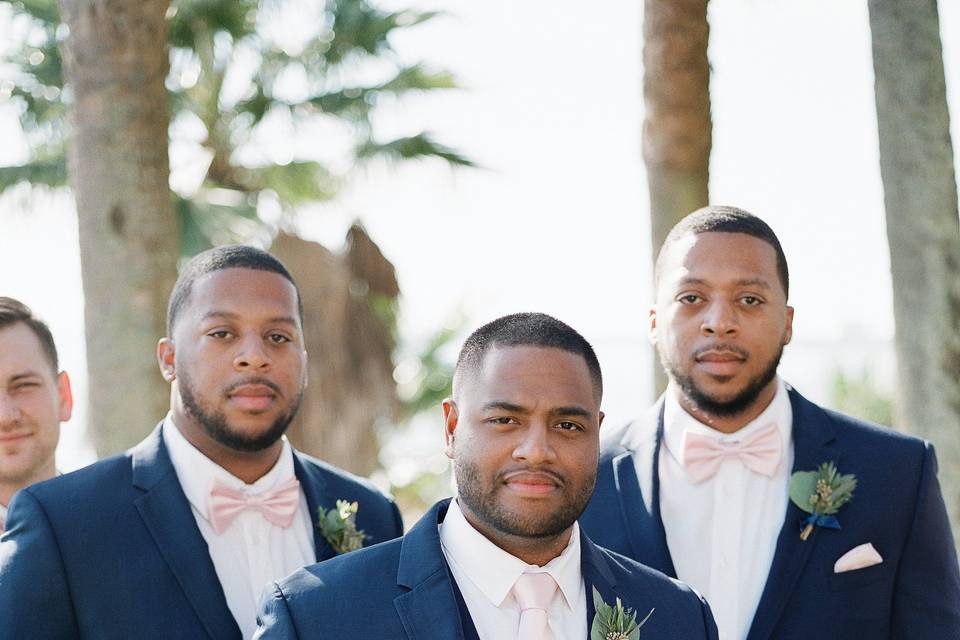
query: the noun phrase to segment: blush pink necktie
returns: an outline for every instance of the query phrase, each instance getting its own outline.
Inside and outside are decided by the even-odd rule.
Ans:
[[[756,473],[770,477],[774,474],[781,458],[782,446],[779,430],[775,424],[769,424],[741,441],[724,443],[716,438],[686,430],[683,435],[682,454],[682,463],[694,484],[698,484],[714,476],[718,471],[723,460],[732,457],[738,458],[744,466]]]
[[[540,572],[536,573],[522,573],[512,588],[521,610],[517,640],[553,640],[553,635],[549,627],[547,610],[558,587],[557,583],[549,573]]]
[[[215,478],[208,495],[208,513],[212,527],[218,535],[223,533],[243,510],[250,509],[259,511],[267,521],[283,528],[288,528],[292,523],[299,504],[299,483],[294,477],[272,490],[257,494],[249,495],[230,487]]]

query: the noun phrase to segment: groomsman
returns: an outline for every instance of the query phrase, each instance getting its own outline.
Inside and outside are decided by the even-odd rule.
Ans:
[[[12,298],[0,296],[0,534],[4,532],[8,506],[14,493],[23,488],[56,475],[55,450],[59,439],[60,423],[69,420],[72,409],[72,395],[67,372],[59,371],[56,346],[48,326],[35,316],[27,306]]]
[[[265,583],[304,565],[335,556],[338,541],[326,539],[317,525],[318,510],[333,509],[339,499],[359,503],[356,524],[370,545],[403,534],[397,506],[366,482],[294,450],[282,436],[297,409],[307,379],[299,292],[288,270],[270,254],[250,247],[228,245],[198,255],[184,268],[170,297],[167,336],[159,342],[157,354],[162,375],[171,385],[171,410],[147,439],[127,453],[19,492],[10,507],[7,532],[0,545],[0,638],[139,638],[239,639],[254,634],[256,601]]]
[[[443,402],[447,455],[452,459],[459,495],[436,504],[404,538],[368,548],[301,570],[273,585],[264,595],[257,638],[358,638],[440,640],[584,640],[592,627],[613,617],[603,604],[632,608],[638,624],[649,614],[641,637],[692,640],[717,637],[707,603],[686,586],[624,557],[595,546],[575,523],[593,491],[597,467],[602,386],[600,368],[592,347],[570,327],[544,314],[515,314],[483,326],[468,338],[458,358],[452,398]],[[615,624],[604,628],[601,637],[628,637],[608,633],[629,630]]]
[[[711,602],[723,640],[752,640],[809,638],[930,639],[960,638],[960,581],[956,554],[937,477],[937,462],[931,443],[829,411],[811,403],[776,375],[782,350],[792,337],[793,308],[788,305],[788,266],[778,239],[766,223],[741,209],[714,206],[691,213],[670,232],[658,256],[655,271],[656,303],[650,312],[650,333],[670,380],[666,393],[643,418],[605,434],[596,492],[580,523],[597,542],[691,584]]]

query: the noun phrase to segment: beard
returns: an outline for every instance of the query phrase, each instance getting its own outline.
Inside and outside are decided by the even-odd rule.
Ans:
[[[565,500],[558,508],[541,517],[533,513],[512,510],[497,502],[497,494],[505,489],[500,480],[495,478],[492,486],[486,484],[477,465],[460,457],[454,459],[454,472],[457,483],[459,498],[469,510],[487,526],[500,532],[521,538],[554,538],[568,529],[582,513],[592,495],[596,479],[595,471],[580,487],[572,487],[566,482],[561,487]]]
[[[236,451],[253,453],[267,449],[281,438],[298,410],[302,397],[302,388],[298,393],[286,412],[282,413],[266,430],[259,434],[247,435],[229,424],[223,412],[205,408],[198,399],[188,378],[179,372],[178,379],[180,397],[186,412],[197,421],[201,428],[211,439],[228,448]],[[273,383],[263,380],[249,380],[245,383],[253,382],[273,387]]]
[[[746,385],[732,397],[727,399],[718,399],[709,395],[697,386],[692,377],[681,372],[678,366],[661,355],[661,361],[670,378],[677,384],[683,394],[698,408],[705,413],[721,417],[733,417],[741,414],[754,404],[763,390],[774,380],[784,348],[782,343],[777,352],[760,373],[747,381]]]

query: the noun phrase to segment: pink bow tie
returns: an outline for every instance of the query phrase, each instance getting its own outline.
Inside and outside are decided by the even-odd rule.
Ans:
[[[266,520],[283,528],[288,528],[292,523],[299,504],[299,483],[294,477],[273,490],[250,496],[228,486],[217,479],[213,481],[208,498],[208,512],[211,524],[215,532],[220,536],[243,510],[252,509],[260,512]]]
[[[683,435],[682,454],[682,463],[694,484],[698,484],[714,476],[718,471],[723,460],[729,457],[737,457],[750,471],[770,477],[774,474],[781,458],[782,443],[778,428],[775,424],[769,424],[741,441],[724,443],[715,438],[686,430]]]

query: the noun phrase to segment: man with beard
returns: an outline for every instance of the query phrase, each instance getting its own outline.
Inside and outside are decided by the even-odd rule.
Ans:
[[[593,598],[632,609],[638,623],[653,610],[643,629],[643,637],[692,640],[717,637],[708,606],[689,588],[631,560],[599,548],[581,534],[576,519],[591,496],[596,477],[602,386],[600,366],[590,345],[570,327],[542,313],[505,316],[476,330],[467,340],[457,361],[452,398],[444,401],[446,453],[452,460],[459,496],[439,502],[402,538],[301,570],[274,585],[264,596],[257,638],[349,638],[465,640],[584,640],[598,615],[600,624],[611,616]],[[628,637],[608,634],[626,630],[615,626],[600,637]]]
[[[147,439],[125,454],[19,492],[10,508],[7,533],[0,544],[0,633],[1,638],[209,638],[213,640],[249,638],[255,629],[256,601],[266,583],[305,565],[337,555],[337,545],[325,539],[316,525],[319,512],[334,508],[339,499],[357,503],[356,524],[371,545],[403,534],[398,508],[366,482],[295,451],[282,436],[297,409],[307,377],[299,291],[285,267],[268,253],[250,247],[230,246],[213,249],[194,258],[183,270],[172,293],[168,311],[168,336],[160,340],[157,352],[161,373],[171,385],[171,410]]]
[[[692,584],[711,602],[722,639],[862,638],[960,638],[960,580],[955,549],[936,475],[937,465],[932,444],[817,407],[776,376],[782,349],[791,340],[794,310],[787,305],[788,269],[780,243],[767,224],[741,209],[714,206],[694,212],[679,223],[666,238],[655,266],[656,305],[650,310],[650,332],[670,381],[665,394],[644,418],[604,434],[596,492],[580,524],[599,543]]]

